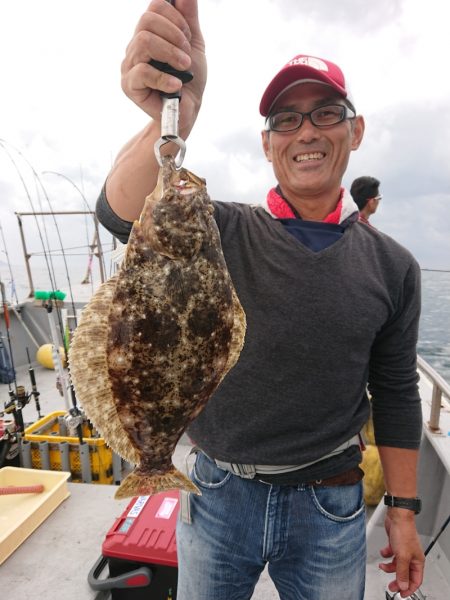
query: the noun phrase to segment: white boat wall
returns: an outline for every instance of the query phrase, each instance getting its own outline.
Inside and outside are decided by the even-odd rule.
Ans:
[[[415,518],[424,551],[450,515],[450,387],[436,371],[419,356],[418,366],[424,425],[419,461],[418,482],[418,493],[422,501],[422,512]],[[424,581],[416,600],[445,600],[450,598],[450,524],[435,543],[427,556]],[[392,580],[392,575],[384,574],[377,566],[383,560],[379,553],[380,549],[386,545],[386,534],[384,528],[384,519],[386,508],[382,500],[370,518],[367,528],[368,558],[367,567],[367,583],[365,600],[384,600],[387,583]]]

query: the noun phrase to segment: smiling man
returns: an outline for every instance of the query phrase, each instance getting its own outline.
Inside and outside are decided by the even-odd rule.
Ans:
[[[420,269],[411,254],[389,237],[358,222],[358,208],[341,184],[350,155],[362,142],[365,121],[357,113],[341,68],[329,60],[299,54],[282,68],[266,87],[259,109],[266,122],[262,134],[263,151],[273,167],[276,185],[253,205],[216,201],[213,205],[226,263],[247,318],[246,340],[240,358],[187,431],[199,450],[191,477],[203,494],[190,498],[192,523],[178,522],[177,534],[179,569],[178,600],[249,600],[260,574],[266,565],[282,600],[364,599],[365,525],[359,432],[369,417],[366,383],[372,396],[375,433],[385,475],[389,507],[386,520],[388,543],[381,553],[392,560],[381,567],[394,576],[389,588],[405,597],[415,591],[422,581],[424,559],[413,520],[420,503],[416,497],[416,463],[421,434],[421,408],[417,385],[416,348],[420,307]],[[151,117],[150,123],[122,148],[98,200],[97,213],[103,225],[125,242],[146,196],[154,188],[159,168],[152,147],[160,137],[161,90],[169,94],[181,89],[181,81],[148,65],[151,58],[194,73],[193,81],[183,85],[179,127],[181,138],[187,138],[199,112],[206,79],[206,62],[196,0],[178,0],[176,8],[161,0],[153,0],[138,24],[122,65],[122,86],[126,94]]]

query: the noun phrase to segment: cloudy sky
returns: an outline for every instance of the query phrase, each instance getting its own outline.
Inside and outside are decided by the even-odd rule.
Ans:
[[[209,79],[201,114],[187,145],[186,166],[207,179],[210,195],[216,199],[258,203],[274,183],[272,172],[260,149],[261,118],[258,113],[259,99],[269,79],[292,57],[300,52],[326,57],[341,65],[349,80],[358,111],[366,117],[366,134],[362,146],[352,157],[344,182],[348,187],[355,176],[366,174],[380,178],[384,198],[372,223],[398,240],[413,252],[423,268],[450,269],[450,81],[447,64],[450,48],[445,0],[380,0],[376,3],[360,0],[199,0],[200,17],[207,45]],[[148,0],[20,0],[0,3],[0,217],[11,264],[23,265],[15,212],[35,210],[85,210],[84,196],[91,209],[116,153],[129,137],[146,124],[147,117],[120,91],[120,64],[136,23],[148,4]],[[75,249],[92,241],[92,224],[83,217],[58,217],[57,222],[65,247]],[[23,220],[30,252],[40,252],[48,237],[48,247],[59,248],[53,219],[48,219],[37,228],[29,217]],[[0,268],[5,261],[4,244],[0,239]],[[87,258],[77,257],[84,271]],[[76,187],[55,172],[71,179]],[[112,239],[104,235],[106,246]]]

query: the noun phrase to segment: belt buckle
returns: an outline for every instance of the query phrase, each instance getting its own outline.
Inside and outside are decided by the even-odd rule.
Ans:
[[[231,468],[234,474],[246,479],[254,479],[256,474],[256,470],[254,465],[249,465],[234,463],[230,463]]]

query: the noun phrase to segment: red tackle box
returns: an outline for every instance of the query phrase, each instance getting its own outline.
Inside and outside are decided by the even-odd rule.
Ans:
[[[125,510],[108,532],[102,545],[102,554],[91,570],[88,576],[89,585],[95,590],[110,590],[112,600],[175,600],[177,593],[177,581],[178,569],[175,530],[180,504],[179,491],[170,491],[150,496],[134,497]],[[101,574],[107,565],[109,569],[109,576],[100,578]]]

